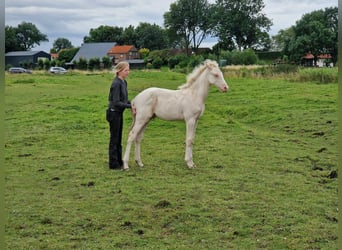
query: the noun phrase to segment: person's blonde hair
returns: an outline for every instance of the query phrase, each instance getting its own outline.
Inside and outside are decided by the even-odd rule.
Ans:
[[[122,61],[120,62],[114,67],[114,71],[116,75],[120,72],[125,68],[129,66],[129,63],[125,61]]]

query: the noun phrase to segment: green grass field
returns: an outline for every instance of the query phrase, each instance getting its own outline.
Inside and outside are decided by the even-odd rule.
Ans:
[[[145,167],[140,168],[134,164],[132,153],[129,171],[110,171],[107,162],[107,151],[109,139],[109,131],[105,116],[108,91],[113,76],[109,72],[82,74],[77,72],[64,75],[51,75],[43,73],[35,73],[31,75],[6,75],[5,140],[5,197],[7,218],[6,227],[6,249],[327,249],[337,249],[338,206],[337,187],[337,84],[319,84],[312,82],[296,82],[280,79],[226,78],[231,90],[224,95],[212,86],[206,105],[206,110],[198,125],[193,153],[197,168],[189,171],[184,161],[185,126],[183,122],[168,122],[155,119],[148,125],[142,145],[142,157]],[[128,81],[130,99],[147,87],[156,86],[174,89],[185,81],[186,75],[170,72],[131,71]],[[130,112],[126,111],[123,140],[125,145],[131,121]]]

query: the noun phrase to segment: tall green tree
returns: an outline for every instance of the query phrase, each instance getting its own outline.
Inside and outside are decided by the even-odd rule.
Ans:
[[[311,52],[314,56],[316,65],[317,56],[323,53],[328,53],[332,55],[334,64],[337,60],[338,27],[338,7],[328,8],[314,11],[303,15],[301,19],[297,21],[293,28],[294,35],[287,42],[285,47],[290,59],[299,63],[301,59],[306,53]]]
[[[223,46],[227,45],[228,49],[233,44],[239,50],[250,48],[262,49],[269,46],[270,40],[268,33],[272,24],[271,20],[262,12],[265,6],[262,0],[216,0],[214,7],[215,11],[213,12],[211,22],[214,35],[218,37],[220,42]]]
[[[64,50],[63,50],[59,53],[58,58],[59,61],[71,62],[71,61],[74,57],[78,51],[80,49],[78,48],[69,48]]]
[[[162,49],[167,48],[168,43],[167,36],[164,29],[158,25],[156,24],[151,24],[143,22],[137,26],[137,27],[135,31],[137,39],[136,42],[137,48],[146,48],[150,50],[158,50]]]
[[[168,12],[164,13],[164,25],[169,35],[170,39],[174,41],[178,41],[178,44],[185,48],[189,55],[189,48],[191,47],[195,50],[197,50],[202,42],[210,33],[210,5],[207,0],[178,0],[170,5],[170,8]]]
[[[47,35],[44,34],[40,32],[36,26],[32,23],[26,22],[21,22],[17,27],[13,27],[7,26],[5,29],[5,41],[6,49],[5,47],[6,52],[15,50],[22,51],[26,51],[31,49],[37,45],[40,45],[41,42],[48,41]]]
[[[19,24],[16,30],[16,34],[18,41],[19,46],[24,50],[29,50],[36,46],[36,45],[40,45],[40,43],[45,41],[49,41],[46,35],[40,32],[36,26],[32,23],[26,22],[21,22],[23,23]]]
[[[124,29],[122,27],[103,25],[102,25],[97,28],[91,28],[89,32],[89,36],[85,36],[83,40],[85,43],[96,42],[115,42],[120,45],[124,44],[123,43],[123,39],[122,37]]]
[[[278,34],[274,35],[272,38],[274,45],[274,49],[277,51],[282,51],[284,54],[288,54],[288,47],[289,43],[294,36],[294,26],[290,26],[292,27],[285,29],[280,29],[282,30],[278,31]]]
[[[66,38],[57,38],[53,43],[53,49],[57,52],[62,49],[66,49],[73,48],[73,46],[71,42],[71,41]]]
[[[10,26],[6,26],[5,29],[5,53],[12,51],[17,51],[21,50],[21,49],[18,44],[18,41],[16,35],[16,28]]]
[[[135,30],[134,26],[130,25],[128,27],[124,29],[122,36],[123,44],[128,45],[135,45],[133,46],[137,47],[137,43],[138,37]]]

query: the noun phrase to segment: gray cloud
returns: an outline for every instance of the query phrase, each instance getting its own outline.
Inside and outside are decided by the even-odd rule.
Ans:
[[[83,37],[88,35],[91,28],[96,28],[102,25],[106,25],[124,27],[128,27],[129,25],[138,26],[140,22],[154,23],[163,26],[163,14],[168,11],[171,3],[175,2],[175,0],[159,0],[155,1],[139,0],[82,0],[74,1],[66,0],[52,1],[30,0],[11,0],[5,2],[5,25],[16,26],[23,21],[35,24],[40,31],[48,36],[49,42],[43,43],[40,47],[34,49],[40,49],[48,51],[55,39],[61,37],[69,39],[74,46],[80,46],[83,40]],[[263,0],[266,6],[264,11],[268,18],[272,19],[273,25],[270,33],[275,34],[281,29],[288,28],[301,18],[302,15],[318,9],[323,9],[327,7],[337,6],[337,0],[300,0]],[[213,42],[202,43],[205,46]],[[209,2],[214,2],[214,0],[210,0]]]
[[[264,12],[266,13],[269,18],[273,20],[273,26],[270,31],[275,34],[281,29],[286,29],[295,24],[304,14],[309,13],[315,10],[324,9],[328,7],[337,7],[337,0],[324,0],[326,1],[318,0],[264,0],[265,6]]]

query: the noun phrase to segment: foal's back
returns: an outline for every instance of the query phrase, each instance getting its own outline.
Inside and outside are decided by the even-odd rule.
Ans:
[[[183,106],[186,105],[184,95],[184,91],[180,90],[173,90],[161,88],[151,87],[139,93],[132,101],[133,105],[135,105],[137,113],[136,115],[136,119],[139,119],[139,117],[150,117],[156,116],[162,119],[167,120],[179,120],[184,119],[183,112]]]

